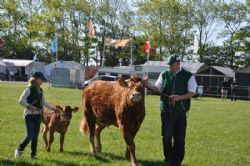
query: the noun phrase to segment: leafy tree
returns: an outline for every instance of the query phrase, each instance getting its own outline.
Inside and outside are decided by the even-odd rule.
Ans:
[[[156,48],[159,60],[161,60],[170,54],[174,54],[174,53],[183,55],[183,56],[187,54],[187,48],[190,44],[191,36],[190,30],[192,27],[191,21],[189,20],[190,16],[190,9],[187,3],[175,0],[168,1],[164,0],[152,1],[144,1],[136,1],[135,3],[138,8],[138,12],[137,13],[138,17],[137,26],[136,25],[137,30],[141,30],[145,35],[150,34],[151,38],[151,42],[152,48]]]
[[[198,53],[200,56],[200,62],[202,62],[204,61],[204,57],[206,53],[206,47],[208,44],[208,40],[210,35],[213,31],[214,30],[213,25],[214,25],[216,20],[217,20],[217,14],[219,9],[217,8],[218,4],[216,0],[191,0],[193,1],[188,1],[191,9],[191,18],[194,28],[198,30],[199,48]]]
[[[0,4],[0,9],[2,10],[1,15],[1,24],[4,42],[4,49],[3,56],[6,58],[30,58],[32,49],[27,45],[28,41],[24,39],[23,41],[24,36],[25,38],[26,32],[25,26],[26,24],[27,14],[22,10],[20,9],[21,5],[19,1],[15,0],[12,0],[8,1],[2,1]]]
[[[95,4],[95,8],[93,14],[96,23],[98,24],[99,28],[97,40],[98,40],[98,49],[100,52],[100,66],[104,65],[109,66],[115,66],[119,65],[119,59],[120,59],[124,58],[123,62],[127,63],[129,49],[118,49],[111,47],[106,47],[104,46],[104,42],[106,37],[110,37],[114,39],[121,39],[128,38],[132,37],[132,32],[131,28],[134,24],[133,20],[134,14],[132,10],[128,7],[127,1],[121,0],[105,0],[103,1],[97,1]]]
[[[229,52],[230,60],[230,66],[233,67],[237,64],[234,63],[235,58],[235,54],[237,47],[237,46],[234,41],[234,37],[237,32],[241,27],[246,20],[247,16],[246,14],[247,10],[246,9],[246,5],[243,4],[238,2],[232,1],[234,2],[227,3],[223,3],[221,7],[220,14],[220,20],[225,24],[225,28],[221,34],[221,36],[226,37],[227,37],[227,39],[224,44],[225,44],[225,47],[229,49],[228,52]]]

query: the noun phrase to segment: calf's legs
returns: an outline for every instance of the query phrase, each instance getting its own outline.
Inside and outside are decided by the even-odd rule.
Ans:
[[[47,134],[49,130],[47,126],[45,124],[45,128],[44,126],[42,133],[43,137],[43,139],[45,143],[46,149],[48,145],[47,137]]]
[[[129,157],[131,161],[131,165],[134,166],[138,166],[138,164],[135,154],[135,145],[134,140],[136,132],[135,134],[131,134],[128,130],[127,132],[125,128],[124,130],[124,127],[120,125],[119,127],[121,132],[122,132],[123,137],[127,146],[127,149],[125,155],[125,157],[128,161]]]
[[[63,152],[63,146],[65,135],[65,133],[60,133],[60,152]]]
[[[49,142],[47,147],[47,151],[50,152],[50,148],[52,143],[53,143],[54,139],[54,131],[52,130],[50,130]]]

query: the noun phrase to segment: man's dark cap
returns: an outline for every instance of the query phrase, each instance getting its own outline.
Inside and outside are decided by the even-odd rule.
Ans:
[[[32,77],[36,78],[40,78],[44,83],[46,80],[46,79],[42,72],[34,72],[32,75]]]
[[[168,63],[168,65],[172,65],[176,62],[182,61],[181,60],[180,56],[176,55],[171,55],[173,56],[170,56]]]

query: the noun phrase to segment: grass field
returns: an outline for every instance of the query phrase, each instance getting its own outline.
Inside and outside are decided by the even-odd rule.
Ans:
[[[51,101],[63,105],[80,106],[80,111],[74,114],[66,136],[63,153],[59,153],[59,134],[55,134],[55,139],[50,153],[46,152],[43,140],[40,133],[39,138],[37,160],[32,162],[29,155],[30,151],[30,146],[28,145],[25,150],[21,159],[14,159],[14,151],[26,134],[23,119],[23,109],[17,102],[23,90],[27,83],[22,83],[0,82],[0,165],[28,165],[41,166],[46,165],[50,166],[57,165],[68,165],[75,166],[79,165],[100,166],[129,166],[130,162],[124,160],[125,148],[125,144],[117,128],[111,126],[103,131],[102,135],[103,151],[95,157],[90,156],[89,151],[89,143],[87,137],[83,137],[79,131],[79,124],[82,117],[82,108],[80,98],[81,91],[76,89],[51,88],[50,91],[47,83],[43,85],[45,96],[47,101]],[[183,163],[184,166],[250,166],[250,101],[242,101],[233,102],[212,98],[203,98],[201,99],[193,99],[191,109],[188,115],[188,123],[186,143],[186,154]],[[136,137],[136,154],[140,164],[144,166],[159,166],[163,165],[162,159],[163,159],[160,127],[159,96],[146,96],[146,115],[139,132]]]

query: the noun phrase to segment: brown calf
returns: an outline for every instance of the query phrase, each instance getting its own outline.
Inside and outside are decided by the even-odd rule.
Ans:
[[[102,149],[100,137],[101,132],[106,126],[113,125],[118,126],[127,146],[125,157],[129,161],[131,158],[131,163],[133,166],[137,166],[138,164],[135,154],[135,146],[134,139],[138,131],[143,120],[145,115],[144,92],[143,80],[138,77],[131,77],[128,81],[128,86],[125,86],[125,82],[121,80],[115,83],[102,81],[96,81],[92,83],[87,87],[83,91],[82,97],[84,116],[81,123],[80,128],[81,131],[86,134],[89,132],[89,137],[91,148],[91,153],[94,155]],[[94,137],[96,137],[96,147],[94,141]]]
[[[56,109],[61,110],[61,112],[54,112],[51,110],[46,109],[48,108],[44,108],[43,113],[43,121],[45,125],[45,126],[42,132],[44,141],[46,146],[47,151],[50,152],[50,148],[52,143],[54,139],[54,132],[56,131],[60,133],[60,152],[63,152],[63,146],[65,134],[70,123],[71,117],[72,119],[72,112],[75,112],[80,108],[76,107],[72,108],[69,106],[65,106],[63,109],[61,106],[51,103],[49,104],[53,105]],[[49,143],[47,140],[47,134],[49,131]]]

